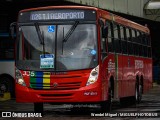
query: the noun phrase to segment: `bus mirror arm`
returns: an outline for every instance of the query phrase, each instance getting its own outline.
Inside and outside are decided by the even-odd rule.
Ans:
[[[9,32],[12,39],[16,38],[15,37],[15,32],[16,26],[16,22],[14,22],[10,24],[10,32]]]

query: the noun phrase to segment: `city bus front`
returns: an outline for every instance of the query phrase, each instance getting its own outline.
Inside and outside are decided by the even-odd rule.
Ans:
[[[101,90],[99,78],[98,45],[97,35],[96,16],[96,10],[68,9],[57,9],[51,10],[40,10],[32,11],[32,10],[20,12],[18,20],[16,48],[16,101],[19,102],[56,102],[60,103],[87,102],[96,102],[101,101]]]

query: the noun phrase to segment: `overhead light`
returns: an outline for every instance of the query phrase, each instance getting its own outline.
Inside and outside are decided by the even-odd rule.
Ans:
[[[147,2],[144,8],[145,9],[149,9],[147,10],[151,9],[149,10],[154,9],[160,9],[160,1],[158,0],[149,0],[151,1]]]

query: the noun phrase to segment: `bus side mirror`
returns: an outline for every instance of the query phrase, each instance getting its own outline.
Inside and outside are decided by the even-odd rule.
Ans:
[[[10,35],[12,39],[15,39],[16,35],[16,22],[14,22],[10,24]]]
[[[103,27],[102,28],[102,38],[107,38],[108,36],[108,28],[109,27],[105,26]]]

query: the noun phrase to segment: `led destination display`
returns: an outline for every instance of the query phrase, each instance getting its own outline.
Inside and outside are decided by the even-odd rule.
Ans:
[[[48,20],[63,19],[84,19],[84,12],[73,12],[59,13],[60,12],[54,13],[50,13],[46,12],[44,13],[32,13],[30,17],[30,20]]]
[[[66,10],[68,9],[64,10],[65,9],[61,10],[52,10],[36,11],[31,11],[20,13],[20,16],[18,21],[21,22],[25,22],[29,21],[27,22],[36,21],[51,21],[56,20],[54,21],[61,20],[78,20],[95,21],[96,19],[96,12],[92,10]]]

